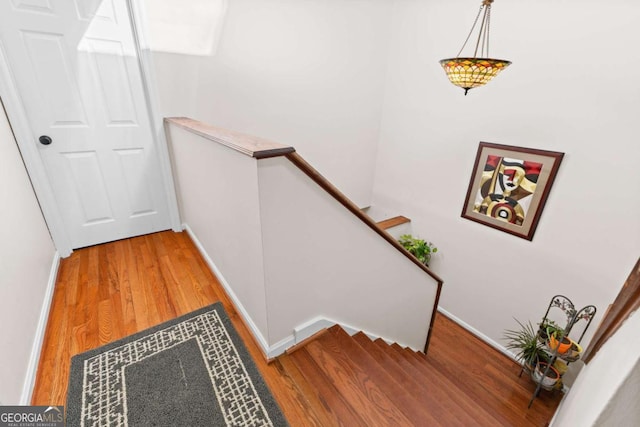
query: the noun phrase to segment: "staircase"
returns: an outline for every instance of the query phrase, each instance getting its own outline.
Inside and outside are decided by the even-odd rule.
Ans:
[[[279,362],[298,387],[318,410],[314,411],[319,417],[320,424],[328,426],[338,425],[351,426],[411,426],[440,425],[445,420],[451,420],[444,425],[478,425],[479,420],[467,413],[460,413],[461,405],[469,403],[456,398],[456,392],[441,387],[440,380],[429,367],[429,361],[425,355],[395,344],[390,345],[380,339],[373,341],[361,332],[350,337],[341,327],[336,325],[322,333],[306,345],[280,357]],[[428,402],[420,397],[431,395]],[[496,420],[487,420],[487,426]],[[434,394],[440,396],[434,400]]]
[[[165,125],[171,144],[182,221],[211,268],[217,275],[268,358],[275,358],[298,340],[296,330],[318,331],[315,321],[335,323],[332,319],[338,319],[346,325],[352,324],[377,336],[395,340],[417,349],[428,347],[443,282],[441,278],[407,251],[388,230],[399,226],[383,229],[290,146],[224,129],[186,118],[166,118]],[[313,241],[313,250],[301,250],[300,241]],[[408,218],[396,218],[394,222],[408,224]],[[229,189],[228,182],[234,182],[233,189]],[[384,317],[378,313],[394,313]],[[248,257],[256,262],[246,263]]]
[[[560,397],[543,396],[535,410],[526,411],[526,403],[532,389],[527,379],[517,377],[518,366],[501,355],[478,354],[479,342],[476,338],[466,339],[466,330],[462,335],[466,341],[458,352],[450,344],[461,337],[453,334],[445,340],[438,340],[435,354],[429,356],[379,339],[373,341],[361,332],[351,336],[337,325],[317,334],[277,359],[275,365],[288,382],[293,394],[300,396],[300,404],[306,407],[307,419],[296,421],[295,425],[339,426],[545,426]],[[441,318],[442,326],[448,325],[450,320]]]

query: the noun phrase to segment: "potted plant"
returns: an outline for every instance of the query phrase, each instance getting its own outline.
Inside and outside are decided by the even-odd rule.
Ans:
[[[434,254],[439,250],[433,244],[422,239],[416,238],[409,234],[401,235],[398,241],[403,247],[413,255],[422,263],[428,267],[432,254]]]
[[[562,356],[564,359],[570,362],[574,362],[580,358],[583,351],[582,347],[576,342],[570,339],[571,345],[567,352]]]
[[[516,322],[520,325],[521,329],[517,330],[506,330],[504,333],[507,343],[506,348],[515,351],[515,356],[524,366],[530,373],[533,380],[541,384],[546,388],[553,387],[559,379],[560,375],[556,368],[548,365],[550,361],[550,357],[543,344],[538,339],[538,333],[530,322],[524,324],[516,319]]]
[[[563,355],[569,351],[573,346],[573,342],[565,333],[564,329],[558,325],[552,320],[545,319],[539,325],[538,333],[541,341],[542,341],[552,350],[558,349],[558,354]],[[558,341],[561,336],[562,338],[561,342]]]
[[[513,351],[516,359],[522,363],[528,371],[532,371],[539,361],[548,361],[548,355],[544,348],[543,344],[538,341],[536,332],[530,321],[526,325],[515,319],[522,329],[516,330],[505,330],[504,337],[507,341],[506,348]]]
[[[562,335],[564,335],[564,328],[563,328],[558,325],[553,321],[547,319],[541,324],[541,328],[543,325],[547,336],[547,338],[553,335],[554,336],[558,337]]]
[[[548,345],[553,351],[557,349],[557,353],[561,355],[566,354],[570,349],[572,345],[572,341],[567,337],[563,335],[562,340],[559,340],[557,334],[549,335]]]
[[[548,339],[548,334],[547,330],[556,331],[563,329],[558,325],[557,325],[555,321],[544,318],[542,322],[538,324],[539,326],[538,333],[540,338],[542,342],[546,343]]]
[[[548,321],[546,327],[547,343],[548,347],[553,350],[557,350],[558,354],[564,354],[568,352],[572,345],[572,342],[568,336],[565,333],[564,329],[560,327],[552,321]]]
[[[552,366],[547,362],[539,362],[535,367],[535,369],[531,372],[531,376],[534,381],[538,383],[541,383],[543,387],[548,388],[554,387],[560,378],[560,374],[556,368],[557,367]]]

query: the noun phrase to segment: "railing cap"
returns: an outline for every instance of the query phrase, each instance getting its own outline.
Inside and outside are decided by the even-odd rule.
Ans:
[[[206,124],[196,120],[184,117],[170,117],[164,119],[165,123],[169,123],[175,125],[202,137],[226,146],[239,152],[257,159],[280,156],[295,152],[293,147],[274,142],[266,139]]]

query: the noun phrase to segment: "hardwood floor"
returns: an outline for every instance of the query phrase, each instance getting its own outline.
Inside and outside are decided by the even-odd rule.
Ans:
[[[292,426],[335,426],[325,402],[317,401],[314,390],[305,390],[294,377],[304,375],[285,360],[268,363],[227,297],[218,281],[208,268],[187,234],[168,231],[77,250],[62,261],[52,303],[32,401],[34,405],[65,405],[70,360],[72,356],[115,340],[218,301],[222,302],[233,323]],[[434,417],[440,425],[456,425],[456,412],[465,411],[468,417],[475,406],[490,412],[506,426],[544,426],[554,412],[561,395],[544,393],[527,409],[528,398],[535,387],[527,378],[518,378],[519,366],[442,315],[438,314],[424,370],[433,370],[434,383],[459,395],[460,405],[451,408],[450,420],[446,412]]]

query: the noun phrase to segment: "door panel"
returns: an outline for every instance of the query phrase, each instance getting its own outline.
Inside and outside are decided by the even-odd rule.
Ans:
[[[19,10],[23,9],[21,10],[49,13],[53,12],[50,1],[48,0],[12,0],[14,7]]]
[[[145,177],[141,175],[146,169],[145,165],[146,161],[143,149],[124,149],[122,150],[115,150],[119,158],[119,164],[122,175],[124,179],[130,208],[128,214],[131,217],[145,215],[155,214],[154,205],[152,199],[148,196],[152,193],[148,187],[148,181]]]
[[[48,123],[52,126],[86,126],[87,122],[84,107],[81,101],[75,77],[69,68],[69,61],[66,57],[67,50],[63,45],[65,37],[61,34],[51,34],[28,31],[21,32],[25,50],[29,57],[29,62],[36,79],[38,91],[47,107],[42,110],[42,114],[49,114]]]
[[[147,104],[127,8],[126,0],[71,1],[67,0],[13,0],[12,2],[0,1],[0,36],[34,136],[34,140],[43,162],[72,246],[76,248],[171,228],[157,149],[153,140]],[[40,135],[49,135],[53,141],[49,146],[37,143]]]
[[[74,195],[79,203],[82,207],[83,217],[80,221],[83,226],[99,223],[114,221],[112,210],[106,189],[106,185],[100,172],[101,168],[97,156],[97,152],[76,152],[72,153],[63,153],[67,160],[68,168],[71,176],[69,177],[75,191]]]
[[[113,0],[74,0],[79,18],[86,21],[90,21],[96,18],[116,23],[116,15]]]
[[[124,52],[121,43],[113,41],[93,40],[87,40],[93,62],[95,77],[101,89],[102,100],[106,114],[106,125],[137,126],[135,103],[132,97],[132,90],[128,80],[128,73],[124,59]]]

